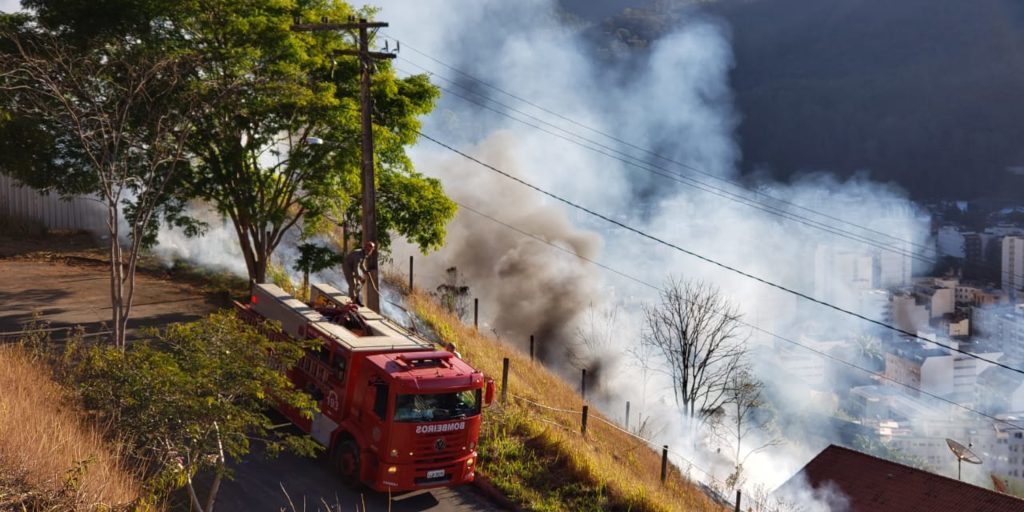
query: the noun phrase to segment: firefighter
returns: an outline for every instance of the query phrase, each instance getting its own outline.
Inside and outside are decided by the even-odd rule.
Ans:
[[[355,249],[347,255],[342,264],[343,273],[348,285],[348,293],[350,298],[359,305],[363,305],[360,298],[360,293],[362,285],[369,279],[369,273],[371,269],[368,268],[368,257],[374,253],[376,245],[372,242],[366,242],[364,247]]]

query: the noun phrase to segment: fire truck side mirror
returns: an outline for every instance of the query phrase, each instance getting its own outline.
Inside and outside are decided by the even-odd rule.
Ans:
[[[494,400],[495,394],[495,383],[493,379],[488,378],[486,380],[484,396],[484,406],[490,406]]]

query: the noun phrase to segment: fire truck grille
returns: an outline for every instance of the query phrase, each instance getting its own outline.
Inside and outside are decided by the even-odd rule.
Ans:
[[[466,453],[464,433],[457,432],[452,434],[440,435],[424,436],[416,441],[415,450],[415,462],[418,464],[435,464],[449,462]]]

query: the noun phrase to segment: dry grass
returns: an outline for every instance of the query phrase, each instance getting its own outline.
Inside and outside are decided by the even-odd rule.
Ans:
[[[414,311],[446,340],[453,341],[464,358],[486,374],[500,380],[503,358],[510,358],[509,399],[505,406],[492,407],[487,413],[485,432],[482,439],[481,470],[492,477],[496,485],[513,499],[534,510],[557,510],[571,505],[574,509],[714,511],[724,510],[674,468],[664,486],[660,481],[661,456],[641,441],[600,421],[599,414],[591,409],[587,435],[581,435],[579,430],[580,414],[554,411],[532,405],[511,395],[560,409],[579,412],[585,403],[572,386],[525,355],[463,324],[436,303],[430,295],[416,290],[407,297]],[[531,483],[529,462],[521,468],[486,467],[487,460],[495,455],[487,451],[508,452],[508,457],[498,457],[501,464],[519,464],[519,460],[533,458],[543,477]],[[551,494],[558,489],[530,489],[533,484],[577,486],[582,480],[589,489],[569,489],[565,502],[551,502]],[[527,475],[513,475],[518,469]],[[600,503],[600,507],[591,507],[588,503]]]
[[[22,348],[16,345],[0,346],[0,423],[0,475],[7,477],[6,487],[17,487],[29,494],[12,495],[0,489],[0,510],[106,510],[126,507],[133,503],[139,503],[144,494],[140,481],[120,466],[118,449],[104,440],[103,432],[90,423],[48,373],[46,363],[34,359]]]

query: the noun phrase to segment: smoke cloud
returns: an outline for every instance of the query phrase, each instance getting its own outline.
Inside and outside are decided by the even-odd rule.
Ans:
[[[444,248],[420,260],[416,273],[421,276],[420,284],[430,289],[441,283],[448,268],[457,267],[460,282],[468,283],[472,295],[480,300],[485,326],[507,342],[526,348],[529,334],[534,334],[539,341],[536,352],[541,359],[560,368],[568,355],[554,343],[571,338],[575,318],[599,292],[600,277],[592,266],[584,266],[552,249],[551,244],[586,258],[596,258],[601,244],[599,235],[574,227],[565,211],[545,204],[538,195],[523,187],[510,187],[507,179],[491,173],[483,173],[477,165],[453,153],[423,154],[418,164],[425,169],[442,169],[446,192],[463,205],[457,218],[449,227],[448,242]],[[518,174],[520,149],[519,140],[510,132],[496,131],[469,150],[484,160],[512,174]],[[505,228],[476,212],[500,217],[501,221],[538,237],[530,238]],[[414,250],[410,245],[399,244],[395,252],[404,256]],[[408,258],[400,257],[396,260],[403,263]]]
[[[702,190],[680,176],[694,176],[692,169],[723,180],[737,177],[736,113],[728,80],[733,61],[727,26],[695,12],[683,17],[675,30],[626,63],[597,58],[575,29],[563,24],[554,0],[383,0],[378,18],[391,24],[380,36],[401,41],[402,53],[394,63],[400,74],[433,73],[433,81],[446,89],[436,111],[424,120],[423,131],[487,163],[644,232],[730,266],[873,317],[881,317],[881,304],[868,288],[888,280],[909,279],[912,263],[897,253],[927,241],[927,216],[897,189],[860,175],[841,181],[825,173],[809,174],[791,183],[754,182],[756,191],[782,200],[772,207],[793,216],[812,217],[806,207],[900,239],[873,236],[873,246],[726,199],[721,192]],[[419,171],[441,179],[449,195],[462,205],[442,250],[423,257],[410,244],[396,243],[393,260],[402,264],[414,254],[416,284],[429,290],[447,282],[447,268],[456,267],[471,296],[479,298],[482,328],[521,348],[536,334],[540,356],[554,369],[567,373],[582,363],[600,372],[596,384],[610,417],[629,399],[660,443],[671,444],[720,482],[732,471],[732,460],[695,447],[706,441],[680,416],[656,358],[641,347],[642,305],[657,301],[657,289],[671,276],[713,282],[742,313],[744,321],[790,338],[846,339],[869,331],[862,323],[568,208],[424,139],[409,152]],[[783,418],[828,418],[836,406],[794,383],[777,359],[781,341],[754,330],[749,339],[751,362]],[[815,433],[783,432],[793,442],[753,455],[744,465],[749,485],[775,488],[836,437],[826,421],[788,421]],[[223,254],[221,264],[245,274],[230,226],[221,226],[197,244],[163,233],[160,244],[171,254],[186,255],[201,263]],[[808,510],[827,509],[810,491],[799,498]],[[646,284],[611,273],[564,251],[610,266]],[[522,112],[490,103],[487,109],[459,98],[456,94],[481,102],[493,97]],[[488,86],[469,79],[432,58],[487,81]],[[622,160],[654,164],[663,169],[652,173]],[[726,190],[732,186],[699,174],[700,180]],[[530,100],[542,109],[501,93],[496,88]],[[527,120],[533,127],[506,118],[494,110]],[[660,160],[621,141],[658,152]],[[538,237],[532,239],[485,216]],[[681,468],[689,464],[673,454]]]
[[[425,120],[424,131],[488,163],[621,222],[735,268],[874,317],[881,317],[880,305],[866,292],[883,278],[910,277],[912,262],[899,254],[927,241],[927,216],[899,190],[861,175],[842,181],[823,173],[809,174],[791,183],[754,182],[755,189],[785,201],[771,203],[786,214],[810,217],[809,208],[897,237],[899,241],[874,235],[874,245],[855,241],[699,190],[677,176],[664,177],[599,153],[620,151],[664,169],[660,174],[693,175],[692,168],[721,179],[736,178],[739,150],[734,137],[739,115],[733,105],[728,78],[733,62],[728,27],[696,12],[684,17],[675,30],[626,63],[597,58],[575,29],[562,24],[555,2],[549,0],[385,2],[379,17],[392,25],[383,35],[402,42],[402,52],[395,64],[401,74],[432,72],[434,82],[447,89],[436,112]],[[640,352],[641,304],[657,301],[657,291],[565,254],[464,209],[450,227],[448,247],[416,260],[416,283],[428,289],[445,281],[444,269],[458,267],[471,294],[481,298],[481,320],[506,341],[523,347],[530,334],[541,334],[550,364],[563,371],[573,362],[563,354],[585,350],[592,363],[601,365],[606,411],[617,411],[629,399],[669,445],[692,448],[697,442],[675,408],[669,383],[655,370],[656,360],[639,361],[624,354]],[[425,140],[411,152],[419,170],[440,178],[455,201],[657,287],[671,275],[715,283],[729,300],[739,305],[746,322],[797,340],[803,335],[850,337],[868,331],[862,323],[567,208]],[[756,374],[767,386],[783,417],[811,411],[826,418],[835,408],[827,399],[817,403],[804,386],[784,386],[792,380],[771,357],[779,341],[754,330],[749,343]],[[750,484],[776,487],[834,438],[827,424],[814,440],[754,454],[745,465]],[[575,334],[592,310],[614,311],[614,336],[601,343],[581,347]],[[729,460],[696,452],[686,454],[721,480],[733,469]],[[870,284],[857,282],[857,271],[867,262],[883,262],[882,271],[868,270]],[[583,136],[604,145],[594,152],[536,127],[576,140]],[[663,160],[595,132],[604,132],[668,158]],[[494,97],[520,113],[489,102],[484,109],[455,95],[481,102]],[[530,121],[532,128],[497,114],[491,108]],[[412,247],[398,246],[395,261],[404,262]],[[469,79],[432,58],[486,81],[487,85]],[[496,88],[530,100],[541,109],[500,93]],[[727,190],[731,186],[697,174],[701,180]]]

